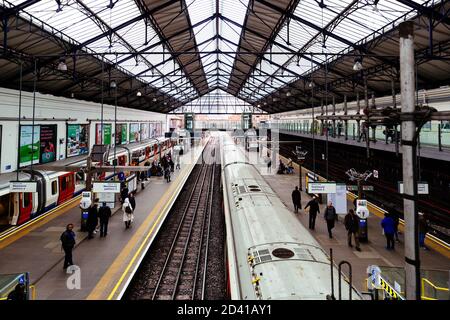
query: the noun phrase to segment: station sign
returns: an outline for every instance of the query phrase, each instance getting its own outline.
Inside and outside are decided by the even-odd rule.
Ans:
[[[374,187],[373,186],[365,185],[363,187],[362,185],[362,190],[365,191],[374,191]]]
[[[426,182],[418,182],[418,186],[417,193],[420,194],[429,194],[429,190],[428,183]],[[400,180],[398,184],[399,188],[399,193],[402,194],[404,193],[403,182],[401,181]]]
[[[308,193],[312,194],[313,193],[317,194],[330,193],[336,193],[336,183],[323,183],[315,182],[311,182],[309,183],[308,184]]]
[[[33,192],[33,193],[37,192],[37,182],[35,181],[26,182],[20,181],[11,181],[10,184],[10,192],[14,193],[15,192],[19,192],[26,193]]]
[[[358,191],[358,186],[356,185],[347,185],[346,188],[347,186],[347,191]]]
[[[120,182],[94,182],[93,185],[93,192],[98,193],[120,193]]]

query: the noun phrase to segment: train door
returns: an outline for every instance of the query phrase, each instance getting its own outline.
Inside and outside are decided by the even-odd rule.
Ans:
[[[0,196],[0,231],[2,231],[5,227],[9,226],[11,220],[14,214],[14,194],[12,193],[7,193]]]
[[[159,152],[158,148],[158,144],[155,144],[153,148],[154,152],[153,150],[154,159],[157,160],[158,160],[158,150]]]
[[[58,205],[72,198],[75,190],[74,181],[74,175],[73,173],[69,173],[59,177],[59,192]]]
[[[33,207],[33,193],[29,192],[27,193],[15,193],[16,198],[17,197],[19,208],[18,213],[18,217],[12,221],[11,225],[19,225],[30,220],[31,218],[32,211]]]

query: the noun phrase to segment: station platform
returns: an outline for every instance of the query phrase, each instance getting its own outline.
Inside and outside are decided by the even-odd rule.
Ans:
[[[360,243],[361,251],[356,251],[354,240],[352,240],[353,248],[347,246],[347,232],[344,225],[344,215],[340,215],[333,231],[333,239],[328,238],[327,226],[323,214],[327,202],[320,204],[320,212],[316,219],[315,230],[308,229],[309,223],[309,214],[302,209],[295,215],[291,195],[299,180],[298,165],[294,164],[294,174],[276,174],[276,168],[272,167],[272,173],[268,175],[265,163],[257,166],[264,178],[278,195],[283,202],[314,237],[329,255],[333,248],[333,258],[336,264],[344,260],[348,261],[352,266],[353,283],[358,290],[367,291],[367,266],[375,265],[392,269],[398,267],[403,268],[405,264],[404,257],[404,249],[403,226],[399,226],[400,233],[399,238],[400,242],[395,242],[395,251],[385,249],[386,241],[380,224],[383,216],[373,206],[369,205],[370,216],[368,220],[368,243]],[[425,243],[431,250],[420,249],[421,268],[429,270],[445,270],[447,275],[450,269],[450,250],[443,245],[438,244],[427,238]],[[303,190],[301,194],[301,203],[303,209],[312,198],[305,191],[305,181],[306,169],[302,168],[302,179]],[[347,208],[354,208],[351,195],[348,199]],[[348,275],[347,268],[343,267],[344,274]],[[286,165],[287,159],[280,157]],[[267,150],[261,153],[265,155]],[[255,153],[249,157],[255,157]]]
[[[131,275],[153,239],[199,158],[206,143],[206,139],[182,155],[180,159],[181,168],[172,174],[171,182],[167,183],[163,177],[151,177],[143,190],[139,185],[136,197],[136,209],[134,213],[135,219],[130,229],[125,229],[120,203],[112,210],[113,214],[109,221],[107,238],[100,238],[98,232],[92,240],[87,238],[87,232],[80,232],[80,210],[78,206],[79,201],[75,200],[48,216],[2,239],[0,243],[0,274],[29,272],[30,282],[36,289],[36,299],[69,300],[94,299],[116,299],[124,288]],[[73,262],[79,269],[79,283],[75,274],[67,273],[63,269],[64,256],[59,238],[68,223],[75,223],[76,243],[73,253]]]

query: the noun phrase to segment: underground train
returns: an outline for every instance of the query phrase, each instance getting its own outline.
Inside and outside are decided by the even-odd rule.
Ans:
[[[338,269],[330,264],[330,259],[324,250],[309,232],[285,206],[272,189],[265,181],[255,166],[247,162],[245,154],[239,146],[235,145],[231,137],[223,135],[222,142],[222,181],[227,240],[227,285],[230,298],[248,300],[259,299],[263,300],[284,299],[319,300],[338,296]],[[342,299],[349,299],[350,291],[352,299],[359,300],[363,297],[342,277]],[[332,291],[331,278],[334,284]],[[333,269],[333,277],[329,276]]]
[[[37,183],[37,193],[10,193],[9,186],[11,181],[17,181],[17,173],[9,173],[0,175],[0,228],[5,229],[11,225],[21,225],[79,195],[85,189],[85,174],[82,172],[54,172],[39,170],[39,165],[35,165],[32,171],[30,167],[23,168],[19,174],[19,181],[29,181],[33,178]],[[170,138],[159,137],[143,142],[137,143],[133,143],[123,146],[118,146],[114,155],[114,151],[110,150],[109,162],[112,164],[116,163],[120,166],[129,165],[139,165],[148,160],[156,160],[169,151],[176,142]],[[54,165],[66,165],[81,166],[86,165],[86,156],[80,156],[75,159],[71,158],[59,161]],[[104,173],[94,177],[94,180],[107,180],[113,177],[113,174],[106,174]]]

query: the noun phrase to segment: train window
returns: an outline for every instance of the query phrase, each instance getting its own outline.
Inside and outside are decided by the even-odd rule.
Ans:
[[[75,181],[77,185],[85,183],[84,182],[84,173],[81,171],[80,171],[76,173],[75,177]]]
[[[27,208],[30,204],[30,198],[28,194],[22,193],[22,208]]]
[[[66,190],[67,186],[67,182],[65,178],[64,178],[62,179],[61,180],[61,190]]]
[[[57,192],[57,181],[55,180],[56,181],[52,181],[51,185],[51,189],[52,195],[55,195]]]
[[[441,129],[444,131],[450,131],[450,121],[442,121],[441,124]]]

